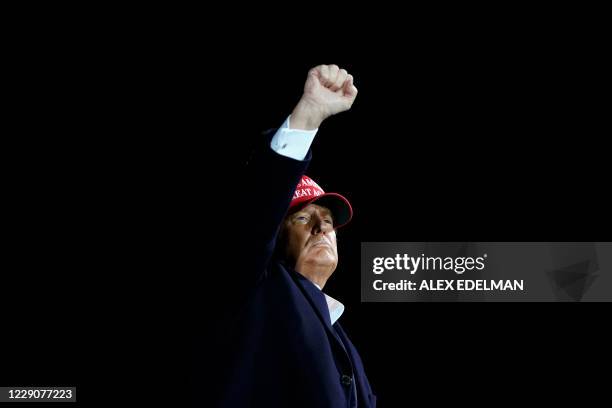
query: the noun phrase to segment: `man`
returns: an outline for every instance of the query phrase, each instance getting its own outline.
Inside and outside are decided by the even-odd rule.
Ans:
[[[226,303],[237,312],[224,331],[219,347],[228,350],[226,355],[220,349],[217,358],[221,363],[218,406],[226,407],[374,407],[376,402],[359,355],[338,321],[345,307],[339,302],[321,292],[338,265],[336,230],[350,221],[353,213],[349,202],[339,194],[325,193],[317,183],[304,174],[312,156],[310,146],[321,123],[331,116],[350,109],[357,95],[352,76],[335,65],[320,65],[309,71],[301,99],[280,129],[268,135],[248,162],[246,184],[242,193],[244,208],[238,215],[241,228],[242,247],[235,257],[245,265],[234,272],[232,288],[234,296]]]

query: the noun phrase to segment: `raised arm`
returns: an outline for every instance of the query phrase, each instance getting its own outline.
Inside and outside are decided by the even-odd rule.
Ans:
[[[274,251],[278,229],[285,216],[297,184],[306,170],[311,158],[310,145],[315,132],[326,118],[351,108],[357,94],[357,90],[353,83],[353,77],[344,70],[335,65],[321,65],[311,69],[308,73],[303,94],[289,117],[289,127],[279,129],[274,135],[270,134],[263,144],[252,156],[248,163],[245,175],[246,190],[244,196],[248,198],[243,210],[245,214],[239,214],[245,221],[240,232],[243,243],[244,253],[236,255],[244,260],[244,271],[252,276],[244,277],[253,284],[263,277],[269,261]],[[293,144],[292,148],[287,149],[287,144]],[[284,154],[290,150],[293,154]]]

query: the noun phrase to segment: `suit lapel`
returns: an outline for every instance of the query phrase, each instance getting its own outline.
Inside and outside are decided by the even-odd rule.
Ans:
[[[338,335],[331,325],[331,320],[325,297],[322,291],[317,288],[314,284],[297,272],[291,270],[291,274],[298,284],[307,299],[312,306],[320,320],[323,322],[326,332],[330,341],[341,366],[343,374],[353,372],[352,364],[348,353]]]

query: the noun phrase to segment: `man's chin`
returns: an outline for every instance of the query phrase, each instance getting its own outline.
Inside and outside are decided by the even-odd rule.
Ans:
[[[338,261],[332,248],[328,246],[318,246],[310,249],[309,253],[307,258],[321,264],[326,263],[332,263]]]

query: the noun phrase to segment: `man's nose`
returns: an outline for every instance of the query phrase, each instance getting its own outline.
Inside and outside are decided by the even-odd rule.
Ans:
[[[312,218],[313,221],[312,232],[315,235],[320,233],[324,233],[328,232],[332,228],[329,224],[324,221],[324,218],[317,215],[314,215]]]

